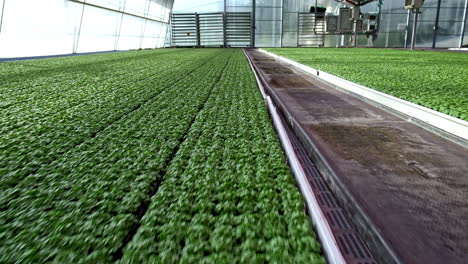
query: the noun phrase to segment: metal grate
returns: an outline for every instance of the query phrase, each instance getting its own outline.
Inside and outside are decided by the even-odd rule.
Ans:
[[[173,47],[211,47],[215,46],[236,47],[250,47],[252,42],[252,20],[251,13],[247,12],[229,12],[227,13],[175,13],[171,14],[171,38]]]
[[[325,13],[298,13],[298,47],[324,47],[325,22]]]
[[[209,13],[205,14],[198,14],[200,41],[200,46],[223,46],[224,44],[223,38],[224,34],[224,17],[222,13]]]
[[[198,14],[194,13],[183,13],[185,14],[179,13],[181,14],[171,14],[171,30],[172,46],[176,47],[179,46],[199,46],[200,41],[199,40]]]
[[[227,12],[226,15],[226,45],[232,47],[251,47],[252,39],[252,18],[250,12]]]
[[[312,161],[311,160],[302,144],[289,126],[285,125],[286,129],[296,153],[307,175],[310,184],[319,203],[319,205],[324,213],[330,226],[340,249],[347,263],[352,264],[375,264],[377,263],[365,243],[355,229],[339,203]],[[283,120],[284,125],[288,123]]]

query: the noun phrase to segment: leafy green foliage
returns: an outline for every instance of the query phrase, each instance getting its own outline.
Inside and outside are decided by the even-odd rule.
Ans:
[[[10,102],[2,108],[0,119],[0,133],[2,137],[0,144],[0,191],[15,185],[26,176],[36,171],[44,164],[48,164],[64,153],[123,117],[172,85],[178,80],[171,77],[194,69],[199,65],[195,63],[183,64],[184,53],[182,52],[175,57],[180,59],[155,64],[155,54],[132,56],[118,60],[112,54],[109,59],[96,62],[93,56],[85,63],[70,64],[68,59],[63,67],[58,66],[43,70],[42,65],[49,61],[56,64],[55,60],[40,60],[36,66],[32,61],[27,63],[34,65],[34,70],[27,68],[20,72],[14,70],[17,63],[12,63],[13,73],[8,71],[10,63],[0,64],[2,83],[0,87],[1,102]],[[166,51],[156,57],[162,61],[172,53]],[[195,54],[188,55],[188,59],[208,59]],[[119,53],[118,58],[126,55]],[[158,72],[158,76],[154,77],[154,72]],[[85,60],[83,56],[79,61]],[[102,55],[97,57],[102,60]]]
[[[123,263],[142,262],[148,257],[158,263],[191,263],[208,260],[214,263],[239,261],[243,262],[322,263],[319,245],[311,231],[310,223],[303,211],[302,199],[295,186],[294,180],[284,162],[281,148],[268,120],[268,116],[245,58],[238,55],[231,59],[219,82],[215,87],[205,106],[198,115],[187,137],[168,169],[162,186],[155,196],[138,232],[125,251]]]
[[[468,54],[461,53],[415,51],[377,49],[338,49],[334,48],[314,49],[273,49],[266,50],[289,58],[304,64],[397,97],[450,115],[468,121]]]
[[[125,249],[121,262],[161,260],[187,261],[204,260],[225,261],[235,259],[242,261],[278,260],[323,262],[318,245],[304,210],[302,199],[284,162],[281,149],[275,136],[253,78],[241,50],[227,49],[206,49],[198,50],[178,49],[138,52],[0,64],[2,98],[9,102],[2,105],[0,151],[0,263],[43,263],[110,263],[139,219],[138,215],[143,203],[152,201],[137,234]],[[151,197],[155,184],[162,180],[159,191]]]

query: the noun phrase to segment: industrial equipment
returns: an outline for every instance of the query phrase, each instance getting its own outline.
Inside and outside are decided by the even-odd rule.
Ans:
[[[405,9],[417,9],[421,8],[424,2],[424,0],[405,0]]]
[[[355,31],[354,28],[356,23],[356,32],[362,33],[375,31],[377,28],[378,12],[366,13],[361,13],[361,6],[368,3],[373,1],[360,1],[352,2],[346,1],[350,4],[357,4],[351,7],[342,7],[338,9],[338,14],[336,15],[332,13],[327,13],[325,20],[325,29],[326,33],[351,33]]]
[[[420,12],[419,9],[423,6],[424,2],[424,0],[405,0],[405,9],[407,9],[414,14],[413,23],[412,33],[411,44],[411,49],[415,49],[416,38],[416,34],[418,18]]]
[[[338,21],[338,31],[341,32],[353,32],[353,22],[352,18],[351,9],[349,8],[340,8],[339,12]]]
[[[338,16],[332,15],[327,15],[326,17],[326,21],[325,28],[326,32],[333,33],[338,31]]]

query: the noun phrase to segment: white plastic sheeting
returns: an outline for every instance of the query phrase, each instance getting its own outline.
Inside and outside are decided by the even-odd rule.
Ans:
[[[0,58],[24,57],[89,52],[151,48],[158,48],[164,45],[173,0],[40,0],[0,0],[0,15],[3,10],[0,32]]]

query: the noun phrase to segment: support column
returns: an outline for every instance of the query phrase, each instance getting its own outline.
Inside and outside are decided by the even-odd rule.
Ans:
[[[433,34],[433,39],[432,48],[436,48],[437,36],[438,32],[439,18],[440,16],[441,0],[438,0],[437,7],[435,22]]]
[[[145,10],[144,15],[145,19],[142,31],[140,38],[140,43],[139,48],[142,49],[144,37],[146,30],[147,23],[148,21],[147,19],[149,14],[150,2],[149,0],[146,0],[145,6]]]
[[[256,0],[252,0],[252,24],[251,41],[251,47],[255,47],[256,29]]]
[[[419,13],[419,9],[416,9],[412,12],[414,12],[413,31],[412,34],[412,38],[411,49],[414,50],[416,42],[416,38],[417,22]]]
[[[459,48],[462,48],[463,46],[464,37],[466,26],[467,21],[468,7],[468,0],[465,0],[465,8],[463,18],[463,23],[461,29],[461,33],[459,45]]]
[[[223,21],[223,46],[226,47],[227,47],[227,29],[226,31],[227,23],[227,5],[226,1],[228,0],[224,0],[224,4]]]
[[[196,26],[197,42],[197,47],[201,47],[200,33],[200,29],[199,14],[197,13],[195,13],[196,19]]]
[[[354,27],[353,25],[354,30],[354,34],[353,34],[354,36],[353,45],[355,49],[357,46],[357,36],[358,38],[357,31],[357,20],[354,20]]]
[[[83,3],[81,16],[80,21],[79,28],[76,41],[76,45],[74,47],[73,53],[77,53],[78,47],[81,31],[82,25],[84,14],[84,12],[86,4],[86,0],[84,0]]]
[[[117,50],[118,46],[118,44],[120,37],[121,31],[123,20],[124,15],[125,11],[126,3],[127,0],[124,0],[124,3],[122,11],[120,23],[118,31],[115,42],[114,46],[114,50]]]
[[[162,45],[164,47],[166,42],[167,32],[167,30],[164,35],[164,36],[162,35],[163,27],[164,23],[160,23],[160,27],[158,40],[156,42],[155,48],[158,48],[158,45],[162,37],[164,41]],[[163,22],[165,18],[165,13],[163,13],[164,9],[167,5],[167,1],[169,0],[164,0],[163,9],[162,7],[161,14],[161,15]],[[171,25],[171,19],[169,15],[169,20],[167,26],[168,27],[172,26]],[[170,46],[172,46],[172,43],[170,43]],[[172,11],[172,8],[171,9]]]
[[[4,14],[5,4],[6,0],[3,0],[2,9],[2,11],[0,15],[0,33],[2,32],[3,20]]]
[[[407,48],[408,48],[409,32],[410,21],[411,15],[411,10],[407,10],[407,18],[406,23],[405,36],[405,40],[404,47]]]
[[[284,46],[283,45],[283,28],[284,12],[284,0],[282,0],[281,3],[281,25],[280,42],[280,47]]]

